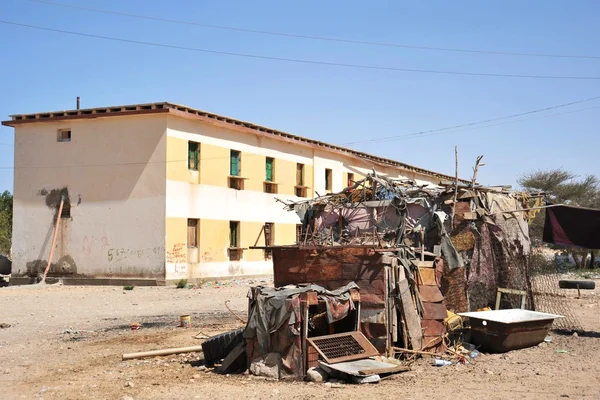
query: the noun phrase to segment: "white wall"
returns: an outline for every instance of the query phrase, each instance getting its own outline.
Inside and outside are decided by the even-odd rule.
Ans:
[[[45,267],[51,246],[57,200],[51,191],[67,188],[72,205],[71,219],[62,219],[53,260],[55,264],[50,272],[64,276],[125,277],[150,277],[164,279],[165,263],[165,228],[166,146],[165,142],[166,116],[146,115],[73,120],[61,122],[31,123],[17,126],[15,138],[15,170],[13,248],[13,274],[22,276],[28,269]],[[57,141],[57,129],[71,128],[72,134],[71,142],[63,143]]]

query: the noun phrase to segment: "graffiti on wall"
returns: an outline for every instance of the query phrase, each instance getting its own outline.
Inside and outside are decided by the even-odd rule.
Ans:
[[[107,250],[107,258],[109,262],[119,262],[127,259],[129,261],[145,259],[160,259],[164,258],[164,247],[150,247],[141,249],[133,248],[111,248]]]
[[[167,264],[166,267],[166,279],[172,279],[187,278],[188,276],[188,269],[187,264]]]
[[[167,262],[169,263],[178,264],[187,263],[187,249],[185,243],[177,243],[173,245],[171,250],[167,251]]]
[[[105,251],[109,246],[109,242],[106,236],[101,237],[89,236],[85,235],[83,241],[83,254],[90,255],[94,251]]]

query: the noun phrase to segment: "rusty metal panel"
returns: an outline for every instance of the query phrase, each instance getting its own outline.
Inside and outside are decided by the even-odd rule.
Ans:
[[[417,281],[419,285],[437,285],[436,272],[437,271],[433,268],[421,268],[419,269],[419,273],[417,276]]]
[[[423,335],[425,336],[438,337],[443,336],[446,332],[446,327],[444,323],[440,321],[436,320],[423,319],[421,322],[421,326],[423,330]]]
[[[443,303],[433,303],[423,302],[423,319],[440,320],[444,320],[447,316],[447,312],[446,308]]]
[[[418,287],[420,297],[422,301],[427,302],[435,303],[440,302],[444,300],[444,298],[441,292],[437,286],[431,285],[422,285]]]
[[[334,363],[362,359],[379,355],[377,350],[361,332],[356,331],[352,332],[321,336],[307,339],[310,344],[314,347],[324,360],[328,363]]]

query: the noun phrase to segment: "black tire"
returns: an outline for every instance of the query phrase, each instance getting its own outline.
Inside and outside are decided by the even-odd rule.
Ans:
[[[9,275],[11,274],[12,264],[11,260],[4,256],[0,255],[0,274],[5,275]]]
[[[202,345],[205,363],[206,366],[213,367],[215,362],[217,362],[225,358],[238,344],[243,342],[243,332],[245,328],[242,328],[214,336],[206,340]]]
[[[579,286],[579,289],[586,290],[591,290],[595,289],[595,282],[593,281],[589,281],[567,280],[560,280],[559,283],[559,288],[566,289],[577,289]]]

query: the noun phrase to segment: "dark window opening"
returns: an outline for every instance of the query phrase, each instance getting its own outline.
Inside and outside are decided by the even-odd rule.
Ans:
[[[274,245],[274,223],[265,223],[264,227],[265,247],[269,247]],[[264,250],[264,255],[266,260],[272,258],[272,252],[269,248]]]
[[[332,170],[330,169],[325,169],[325,190],[327,191],[331,191],[332,189]]]
[[[297,163],[296,185],[299,186],[304,186],[304,164]]]
[[[61,142],[70,142],[71,140],[71,130],[69,129],[62,129],[58,130],[58,141]]]
[[[242,250],[240,247],[240,225],[239,221],[230,221],[229,225],[230,231],[230,245],[228,251],[230,261],[237,261],[241,259]]]
[[[354,174],[352,173],[347,173],[347,187],[350,187],[354,185]]]
[[[241,224],[237,221],[230,221],[230,248],[239,248],[239,224]]]
[[[196,170],[196,172],[199,168],[199,154],[200,144],[196,142],[189,141],[188,144],[188,169],[191,170]]]

